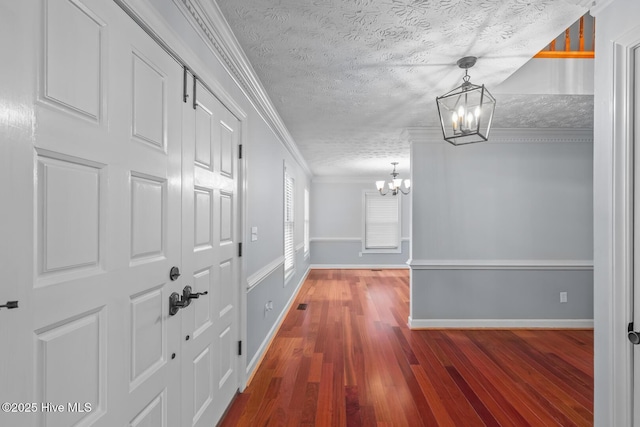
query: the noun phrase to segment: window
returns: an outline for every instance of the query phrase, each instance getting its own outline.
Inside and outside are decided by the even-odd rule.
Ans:
[[[284,264],[285,280],[289,278],[294,273],[295,265],[295,259],[294,236],[295,229],[294,212],[294,196],[295,186],[294,179],[287,171],[285,166],[284,181],[284,258],[285,256]]]
[[[305,257],[308,257],[310,248],[309,249],[310,243],[310,232],[309,209],[309,190],[305,187],[304,194],[304,251]]]
[[[380,194],[371,192],[364,192],[364,221],[363,252],[400,252],[400,197],[392,196],[381,196]]]

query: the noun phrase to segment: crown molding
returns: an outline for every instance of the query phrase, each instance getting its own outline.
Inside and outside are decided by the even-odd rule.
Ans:
[[[613,2],[613,0],[585,0],[580,3],[586,3],[586,5],[589,9],[591,15],[595,17]]]
[[[574,4],[578,6],[580,6],[588,8],[595,4],[597,2],[594,0],[566,0],[567,3]]]
[[[376,181],[382,179],[378,176],[340,176],[326,175],[319,176],[317,175],[312,178],[312,183],[317,183],[321,184],[328,183],[351,184],[368,184],[372,185]]]
[[[577,143],[593,143],[593,129],[563,128],[500,128],[491,130],[489,140],[480,144],[528,143],[564,143],[568,142]],[[407,136],[410,143],[445,144],[449,144],[444,140],[441,128],[437,127],[413,127],[405,130]]]
[[[604,9],[610,5],[615,0],[566,0],[568,3],[583,7],[589,10],[590,14],[595,17],[599,13]]]
[[[187,0],[173,0],[193,26],[208,43],[230,74],[234,78],[258,111],[279,138],[287,150],[302,167],[309,177],[314,177],[312,172],[273,104],[240,45],[215,1]]]

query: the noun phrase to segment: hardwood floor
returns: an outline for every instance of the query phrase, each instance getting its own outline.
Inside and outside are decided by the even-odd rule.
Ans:
[[[408,272],[404,270],[312,270],[245,392],[237,395],[220,426],[508,426],[593,426],[593,330],[438,330],[410,331],[407,326],[409,295]],[[308,304],[306,310],[296,310],[299,303]]]

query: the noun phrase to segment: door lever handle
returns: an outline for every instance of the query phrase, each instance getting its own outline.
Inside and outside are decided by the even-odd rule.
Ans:
[[[186,285],[183,290],[182,296],[176,292],[173,292],[170,296],[170,307],[169,311],[170,315],[175,315],[181,308],[185,308],[189,306],[192,299],[198,299],[202,295],[207,295],[209,291],[192,293],[192,286]]]
[[[189,295],[185,294],[187,299],[197,299],[202,295],[207,295],[208,293],[208,291],[192,293],[193,292],[189,291]],[[187,286],[187,287],[191,288],[188,286]]]
[[[191,286],[188,285],[184,287],[183,291],[183,295],[182,299],[186,301],[190,301],[192,299],[196,299],[198,298],[202,295],[207,295],[208,293],[207,291],[203,292],[199,292],[193,293],[192,290],[193,290]]]
[[[7,301],[4,305],[0,305],[0,309],[1,308],[13,309],[18,308],[18,301]]]
[[[180,294],[173,292],[170,296],[169,301],[170,299],[169,315],[173,315],[177,314],[180,309],[187,307],[190,303],[189,299],[186,300],[181,298]]]

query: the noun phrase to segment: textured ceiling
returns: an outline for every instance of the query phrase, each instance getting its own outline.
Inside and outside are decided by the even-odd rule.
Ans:
[[[438,126],[435,98],[460,84],[463,73],[455,64],[463,56],[473,55],[479,58],[476,66],[469,70],[472,82],[494,87],[507,78],[565,29],[585,13],[586,9],[569,0],[216,0],[218,5],[308,164],[315,175],[370,175],[388,171],[392,160],[400,161],[401,170],[407,170],[409,153],[406,127]],[[591,96],[537,95],[535,105],[530,104],[531,95],[499,95],[494,122],[494,127],[591,127],[593,101]]]

